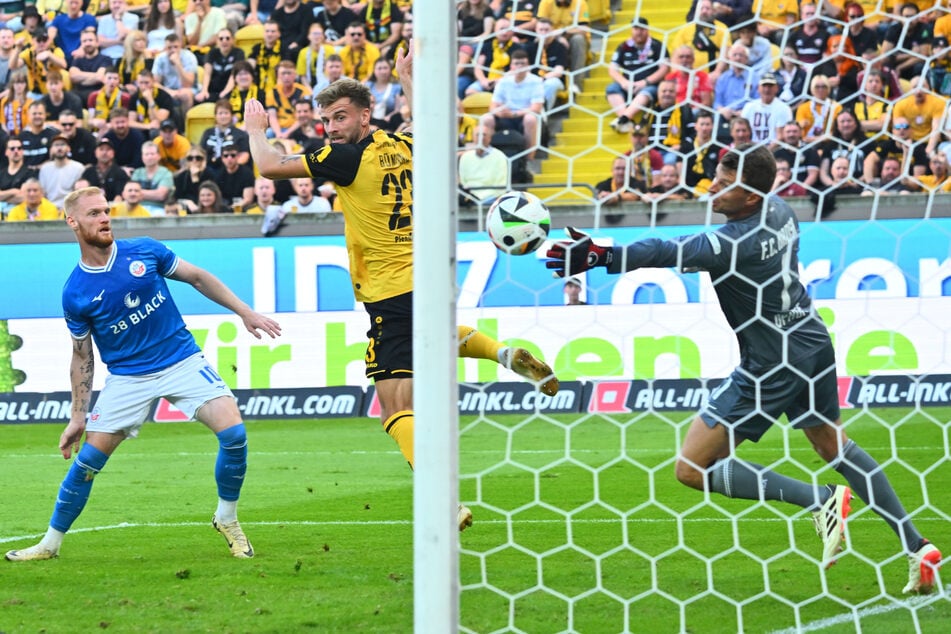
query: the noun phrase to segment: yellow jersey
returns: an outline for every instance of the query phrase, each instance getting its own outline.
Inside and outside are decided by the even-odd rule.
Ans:
[[[345,221],[345,239],[349,258],[352,286],[356,299],[361,302],[377,302],[412,291],[413,228],[412,223],[412,136],[404,133],[389,133],[379,129],[355,144],[331,144],[301,158],[309,175],[334,181]]]

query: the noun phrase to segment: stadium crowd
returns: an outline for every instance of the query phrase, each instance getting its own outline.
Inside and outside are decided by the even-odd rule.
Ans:
[[[792,2],[769,0],[693,0],[682,27],[652,31],[650,10],[642,3],[631,24],[629,37],[602,57],[611,80],[603,95],[614,132],[630,136],[630,150],[604,168],[606,179],[593,185],[595,198],[609,206],[620,202],[682,200],[705,195],[719,159],[729,148],[747,142],[768,144],[781,166],[773,189],[779,196],[809,196],[826,215],[835,208],[836,195],[885,195],[918,192],[950,193],[951,122],[947,102],[951,92],[951,9],[948,2],[883,0]],[[573,28],[588,26],[585,0],[554,0],[561,13],[551,12],[552,2],[468,1],[460,8],[461,47],[457,96],[466,104],[479,92],[493,91],[488,114],[460,126],[460,140],[469,142],[468,131],[496,131],[490,143],[512,157],[511,182],[531,182],[532,177],[517,161],[532,158],[546,135],[542,130],[570,109],[583,77],[601,63],[592,55],[580,66],[570,51]],[[470,201],[487,202],[480,192],[497,191],[505,181],[466,178],[460,178]],[[520,78],[522,69],[520,49],[526,51],[535,77]]]
[[[602,63],[611,77],[600,112],[608,112],[614,132],[631,137],[628,154],[604,167],[606,180],[589,184],[603,204],[695,198],[706,193],[719,157],[731,146],[748,141],[767,143],[781,165],[774,189],[780,196],[809,196],[826,214],[834,208],[836,194],[950,192],[951,120],[947,113],[951,86],[951,11],[948,0],[825,0],[819,3],[766,0],[694,0],[682,28],[653,32],[645,2],[630,26],[630,37],[600,59],[593,43],[603,34],[591,24],[586,0],[464,0],[458,3],[458,81],[461,202],[487,203],[513,183],[528,183],[557,121],[571,110],[587,75]],[[373,96],[372,124],[377,128],[400,132],[413,124],[395,76],[393,60],[413,35],[412,0],[39,0],[33,5],[16,0],[0,4],[0,213],[5,221],[61,219],[63,198],[72,190],[89,185],[103,188],[116,216],[326,212],[335,209],[335,185],[317,180],[272,181],[257,177],[242,124],[244,101],[257,98],[267,107],[273,141],[285,152],[315,152],[327,142],[314,95],[341,76],[366,81]],[[466,106],[478,100],[486,111],[473,116]]]

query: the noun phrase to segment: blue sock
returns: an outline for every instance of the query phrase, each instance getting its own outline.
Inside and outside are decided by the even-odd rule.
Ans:
[[[217,433],[216,435],[219,441],[219,450],[215,470],[215,476],[218,488],[218,495],[222,500],[233,501],[238,500],[246,471],[247,467],[247,440],[245,427],[242,423]]]
[[[51,527],[64,533],[68,531],[71,526],[83,510],[90,493],[95,475],[101,471],[109,457],[88,443],[84,443],[61,485],[58,496],[50,522]]]

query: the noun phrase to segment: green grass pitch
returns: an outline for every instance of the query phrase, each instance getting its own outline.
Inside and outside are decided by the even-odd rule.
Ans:
[[[951,614],[948,594],[908,600],[899,595],[908,571],[891,530],[856,499],[848,527],[852,548],[825,574],[816,563],[821,549],[808,514],[783,504],[755,505],[689,491],[673,479],[673,459],[690,414],[508,418],[462,420],[460,492],[475,512],[475,525],[461,536],[462,629],[469,632],[793,632],[797,622],[807,631],[842,632],[870,632],[944,632]],[[257,553],[253,560],[234,560],[209,523],[215,504],[213,435],[198,424],[145,425],[139,439],[125,442],[97,478],[89,505],[67,537],[58,560],[15,564],[0,560],[0,632],[411,632],[413,607],[411,475],[395,446],[374,420],[249,422],[249,470],[238,513]],[[881,461],[923,533],[948,553],[951,549],[951,460],[948,409],[845,412],[849,434]],[[0,436],[0,550],[32,545],[46,528],[57,488],[68,466],[56,452],[60,425],[1,425]],[[801,433],[776,427],[757,445],[743,445],[739,455],[794,476],[841,483],[811,450]]]

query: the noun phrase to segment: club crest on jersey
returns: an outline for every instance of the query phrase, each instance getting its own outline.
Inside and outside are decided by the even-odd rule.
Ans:
[[[125,306],[131,309],[135,308],[139,306],[141,302],[140,298],[137,296],[133,296],[131,292],[126,294],[123,301],[124,301]]]
[[[129,266],[129,273],[135,277],[142,277],[146,272],[146,266],[142,261],[136,260],[131,262]]]

